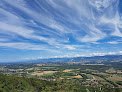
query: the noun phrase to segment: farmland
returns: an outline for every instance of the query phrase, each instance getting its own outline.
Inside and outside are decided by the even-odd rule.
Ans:
[[[116,65],[112,64],[111,62],[107,64],[82,64],[81,62],[77,63],[73,62],[58,62],[54,63],[23,63],[5,64],[1,64],[0,71],[2,73],[7,76],[17,77],[22,78],[32,78],[40,80],[42,80],[50,82],[55,82],[59,85],[61,85],[58,87],[65,85],[68,87],[69,84],[73,86],[74,85],[80,86],[77,88],[84,87],[83,90],[85,90],[84,92],[90,91],[91,89],[91,92],[94,90],[94,91],[98,90],[114,90],[115,88],[120,89],[122,88],[122,72],[121,63]],[[61,84],[64,83],[63,85]],[[120,92],[122,91],[117,91]],[[119,63],[118,61],[117,63]],[[105,91],[107,92],[109,91]],[[111,91],[113,92],[115,91]]]

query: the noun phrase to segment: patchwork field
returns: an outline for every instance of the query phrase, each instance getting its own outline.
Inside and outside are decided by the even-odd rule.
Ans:
[[[102,81],[106,81],[102,78],[97,76],[93,76],[94,80]]]
[[[114,86],[108,82],[100,82],[105,85]]]
[[[3,73],[7,75],[10,75],[20,77],[36,78],[49,81],[61,81],[68,82],[70,81],[80,85],[92,87],[95,86],[101,87],[101,86],[113,88],[113,87],[117,87],[121,88],[121,83],[120,83],[122,80],[121,67],[118,68],[117,66],[115,67],[108,66],[102,65],[93,64],[79,65],[80,64],[76,65],[62,64],[39,64],[41,63],[37,64],[37,63],[33,65],[24,65],[19,68],[18,67],[18,66],[11,68],[10,66],[9,65],[7,69],[6,67],[0,68]],[[112,72],[117,71],[114,73]],[[8,68],[10,67],[10,69]],[[4,72],[3,70],[4,68]]]
[[[90,74],[86,74],[87,78],[90,79],[94,77]]]
[[[40,72],[36,73],[36,72],[30,75],[43,75],[43,72],[38,73]]]
[[[35,64],[38,66],[42,66],[46,64],[44,64]]]
[[[113,75],[111,76],[106,79],[113,81],[113,82],[122,81],[122,77],[115,75]]]
[[[25,70],[29,71],[27,70],[33,70],[33,68],[29,68]]]
[[[78,76],[74,76],[73,78],[84,78],[80,75],[76,75]]]
[[[62,72],[69,72],[74,70],[72,69],[67,69]]]
[[[58,71],[45,71],[41,72],[35,72],[30,75],[43,75],[48,74],[52,74]]]

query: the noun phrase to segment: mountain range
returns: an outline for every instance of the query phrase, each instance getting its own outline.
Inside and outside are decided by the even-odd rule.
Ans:
[[[83,62],[88,61],[92,62],[105,61],[103,62],[108,61],[122,61],[122,55],[107,55],[103,56],[99,56],[85,57],[69,57],[57,58],[53,58],[39,59],[31,60],[31,62],[45,62],[43,63],[50,62]]]

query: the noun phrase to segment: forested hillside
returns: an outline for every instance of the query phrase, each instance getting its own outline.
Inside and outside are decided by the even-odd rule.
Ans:
[[[63,92],[87,92],[88,89],[91,92],[97,91],[98,92],[121,92],[121,89],[112,89],[102,88],[102,90],[99,88],[86,87],[72,83],[71,81],[46,81],[32,78],[18,77],[7,76],[2,74],[0,74],[0,92],[60,92],[58,91]]]

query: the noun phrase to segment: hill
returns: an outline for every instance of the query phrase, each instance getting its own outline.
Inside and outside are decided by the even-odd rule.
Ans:
[[[91,92],[98,91],[96,92],[101,92],[100,89],[101,88],[98,88],[86,87],[71,83],[67,81],[49,81],[41,80],[33,78],[17,77],[8,76],[1,74],[0,75],[0,92],[60,92],[58,91],[63,92],[87,92],[88,89]],[[114,92],[121,92],[121,89],[116,89],[118,88],[112,89],[105,89],[104,87],[103,92],[109,92],[107,91]]]
[[[93,62],[94,60],[94,62],[101,61],[105,61],[103,62],[108,61],[113,61],[117,60],[122,61],[122,55],[107,55],[103,56],[99,56],[85,57],[71,57],[57,58],[53,58],[39,59],[31,60],[31,62],[45,62],[43,63],[48,62],[70,62],[68,61],[74,62],[85,61],[89,61]],[[29,61],[30,63],[30,60]]]

